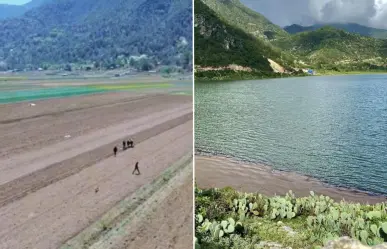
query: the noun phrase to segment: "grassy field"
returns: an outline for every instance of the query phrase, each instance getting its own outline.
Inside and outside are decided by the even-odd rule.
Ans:
[[[94,77],[81,79],[77,78],[68,78],[58,79],[54,77],[44,76],[38,78],[33,74],[29,75],[2,78],[8,80],[0,81],[0,103],[10,103],[36,100],[52,98],[69,97],[75,96],[109,92],[126,91],[153,91],[176,94],[177,92],[192,95],[192,84],[189,79],[172,78],[168,79],[163,78],[159,75],[142,75],[127,77]]]
[[[9,76],[11,77],[0,76],[0,82],[15,81],[27,80],[27,78],[25,77],[15,77]]]
[[[349,236],[359,240],[364,244],[377,245],[387,241],[387,203],[372,205],[364,205],[342,201],[338,203],[327,196],[318,196],[311,192],[309,197],[297,198],[291,191],[285,196],[266,197],[258,193],[240,193],[231,188],[219,189],[204,189],[195,188],[195,224],[196,248],[218,249],[223,248],[243,249],[268,248],[272,247],[283,248],[318,248],[325,245],[329,241],[344,236]]]

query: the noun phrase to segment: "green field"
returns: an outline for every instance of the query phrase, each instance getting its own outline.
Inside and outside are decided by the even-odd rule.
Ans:
[[[59,86],[49,87],[36,84],[18,84],[14,82],[2,82],[0,85],[0,103],[12,103],[24,101],[28,101],[40,99],[57,98],[67,97],[99,93],[122,91],[136,91],[158,89],[171,89],[182,88],[182,90],[173,92],[175,94],[192,94],[192,84],[189,82],[177,82],[169,83],[165,82],[157,83],[126,83],[113,84],[115,83],[107,84],[95,84],[76,86]]]

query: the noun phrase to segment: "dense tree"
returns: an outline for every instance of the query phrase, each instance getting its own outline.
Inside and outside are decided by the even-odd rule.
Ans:
[[[53,0],[53,2],[27,12],[23,17],[5,20],[0,22],[0,60],[6,61],[11,68],[19,67],[24,68],[28,65],[39,65],[46,63],[51,65],[60,64],[93,64],[97,68],[102,67],[107,68],[124,66],[128,63],[130,56],[139,56],[143,54],[163,64],[169,63],[170,59],[186,52],[191,52],[192,41],[192,2],[188,0],[129,0],[125,1],[117,0]],[[176,46],[182,38],[187,42],[186,46],[180,47]]]

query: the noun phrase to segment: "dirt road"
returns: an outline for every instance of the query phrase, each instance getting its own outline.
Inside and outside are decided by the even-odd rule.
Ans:
[[[185,154],[192,151],[192,96],[173,96],[161,94],[144,95],[129,93],[116,93],[64,99],[38,101],[35,107],[45,106],[41,109],[33,108],[25,104],[2,105],[0,111],[7,114],[0,117],[0,248],[27,248],[48,249],[57,248],[94,222],[121,200],[155,179],[166,169]],[[122,139],[133,138],[136,147],[125,151],[121,150]],[[134,164],[139,161],[141,175],[132,175]],[[113,157],[112,148],[116,145],[120,147],[117,157]],[[188,210],[189,215],[193,210]]]

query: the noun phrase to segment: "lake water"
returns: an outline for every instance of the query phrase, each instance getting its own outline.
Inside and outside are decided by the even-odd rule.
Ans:
[[[224,156],[251,163],[263,163],[279,170],[292,171],[315,177],[330,184],[343,187],[354,188],[378,194],[387,194],[387,75],[344,76],[311,77],[219,83],[195,83],[195,142],[196,150],[199,154]]]

